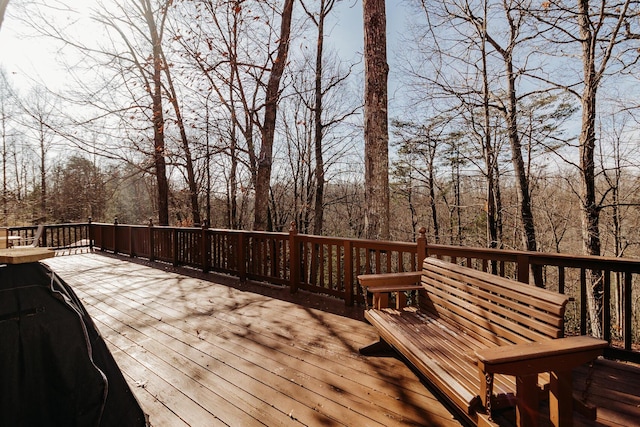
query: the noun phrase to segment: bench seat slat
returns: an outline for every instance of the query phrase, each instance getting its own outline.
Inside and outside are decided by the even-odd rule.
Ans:
[[[477,409],[479,402],[477,393],[473,393],[459,383],[457,379],[441,367],[432,359],[428,357],[423,357],[422,353],[418,347],[411,341],[411,335],[407,333],[405,328],[397,329],[395,328],[387,329],[388,323],[385,321],[381,311],[375,310],[369,310],[365,314],[368,321],[378,330],[380,337],[399,352],[429,380],[434,386],[440,390],[457,406],[468,414],[473,414]]]
[[[481,351],[490,348],[455,326],[447,324],[419,313],[413,308],[407,308],[404,313],[396,311],[388,311],[388,322],[398,328],[410,328],[414,342],[420,347],[429,351],[429,356],[435,357],[441,365],[447,368],[461,383],[465,383],[469,390],[476,393],[479,388],[479,380],[477,376],[477,363],[475,351]],[[494,393],[498,395],[504,394],[511,395],[515,390],[515,377],[499,375],[495,380]]]
[[[470,413],[479,409],[480,398],[478,394],[480,387],[476,364],[471,358],[471,354],[461,354],[457,346],[460,342],[457,337],[467,340],[462,333],[451,335],[453,331],[447,331],[440,326],[437,321],[423,324],[416,319],[421,319],[412,312],[403,312],[393,309],[371,310],[365,314],[368,320],[381,332],[380,336],[389,344],[406,357],[409,362],[421,371],[426,367],[428,371],[436,375],[425,375],[438,388],[444,374],[447,378],[447,387],[452,389],[443,390],[450,399],[456,399],[456,405],[463,408]],[[516,385],[514,377],[505,375],[495,375],[494,386],[494,408],[514,405]],[[482,348],[486,347],[475,341]]]

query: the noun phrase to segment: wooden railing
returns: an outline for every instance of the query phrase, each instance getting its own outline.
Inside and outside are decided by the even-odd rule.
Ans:
[[[45,225],[41,236],[38,242],[39,246],[52,248],[58,250],[84,248],[90,248],[91,242],[89,235],[89,223],[78,223],[76,224],[63,224]],[[18,227],[7,227],[8,236],[15,236],[21,238],[17,242],[21,240],[32,240],[37,233],[38,226],[22,226]]]
[[[287,287],[294,293],[299,289],[341,298],[349,305],[364,303],[364,297],[355,277],[364,273],[380,273],[417,270],[423,257],[434,256],[533,285],[533,270],[537,272],[545,287],[568,295],[572,298],[566,314],[565,328],[567,335],[587,334],[591,332],[587,306],[588,276],[593,271],[597,271],[603,283],[602,336],[611,343],[607,357],[640,363],[640,319],[637,308],[640,304],[640,260],[630,259],[568,255],[427,244],[424,228],[414,242],[379,241],[325,237],[300,234],[293,228],[287,233],[195,228],[162,227],[152,225],[122,225],[95,223],[46,226],[41,245],[63,248],[79,245],[93,246],[101,250],[236,276],[243,280],[256,280]],[[36,227],[13,227],[10,232],[32,232]]]

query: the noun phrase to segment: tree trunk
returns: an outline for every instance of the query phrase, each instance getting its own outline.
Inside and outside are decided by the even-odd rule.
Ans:
[[[45,130],[44,127],[44,123],[41,121],[39,125],[40,127],[40,177],[41,183],[40,206],[40,214],[37,222],[44,224],[47,220],[47,191],[46,168],[46,150],[44,138],[45,138],[44,134]]]
[[[262,142],[259,157],[257,161],[257,170],[255,186],[254,230],[266,230],[268,226],[269,195],[272,164],[272,154],[275,131],[280,82],[286,65],[289,47],[292,15],[294,0],[285,0],[281,21],[281,27],[277,54],[272,67],[267,85],[265,97],[265,110],[264,121],[261,132]]]
[[[516,46],[522,23],[511,14],[513,10],[507,6],[504,11],[510,30],[508,44],[504,47],[495,39],[488,34],[485,26],[481,27],[480,32],[484,40],[491,44],[501,56],[505,67],[507,104],[501,109],[506,122],[508,137],[511,148],[513,165],[518,193],[520,200],[520,215],[523,228],[523,237],[525,249],[529,251],[537,251],[537,244],[529,185],[529,179],[524,164],[518,126],[518,109],[516,91],[516,75],[513,62],[513,52]],[[543,288],[542,270],[538,267],[532,267],[535,285]],[[477,27],[482,25],[476,22]]]
[[[533,214],[532,210],[528,176],[525,169],[518,129],[517,116],[517,107],[515,83],[515,77],[511,55],[509,54],[505,61],[507,68],[507,74],[509,98],[509,102],[506,114],[506,118],[510,143],[512,151],[512,161],[516,178],[516,183],[520,199],[520,211],[523,228],[523,234],[525,246],[527,251],[537,251],[537,245]],[[544,283],[542,274],[542,270],[540,266],[534,265],[531,268],[535,285],[539,287],[544,287]]]
[[[153,88],[149,88],[151,94],[152,102],[154,137],[154,163],[158,194],[158,217],[159,225],[169,225],[168,198],[168,181],[166,175],[165,142],[164,139],[164,122],[162,100],[162,83],[161,79],[162,61],[161,41],[158,35],[157,29],[150,4],[148,0],[143,0],[143,8],[151,39],[153,60],[153,76],[152,80]]]
[[[483,148],[484,153],[487,187],[486,201],[487,223],[487,246],[495,249],[498,245],[498,239],[494,185],[494,163],[495,155],[492,142],[490,126],[490,92],[488,80],[487,59],[485,30],[483,37],[481,47],[482,64],[483,96],[484,131]],[[487,19],[487,5],[485,2],[484,17],[485,23]],[[496,265],[495,261],[492,265],[492,271],[495,275]]]
[[[318,22],[318,29],[316,59],[315,82],[315,95],[314,126],[315,132],[314,139],[316,183],[314,205],[314,235],[322,235],[324,210],[323,207],[325,174],[324,175],[323,146],[323,130],[322,117],[323,99],[322,80],[323,68],[324,24],[326,14],[325,9],[325,0],[320,0],[320,10]]]
[[[599,256],[601,251],[599,227],[599,219],[600,209],[596,202],[595,175],[595,164],[594,160],[595,146],[596,94],[599,81],[595,69],[594,42],[589,15],[589,0],[578,0],[578,23],[582,47],[584,87],[581,101],[582,113],[581,130],[579,138],[579,146],[581,181],[582,215],[583,245],[586,254]],[[587,290],[589,314],[593,336],[602,337],[602,299],[604,289],[601,272],[594,270],[589,272]]]
[[[432,146],[433,142],[429,141],[429,148],[430,153],[428,163],[428,184],[429,196],[430,202],[429,202],[434,232],[434,241],[436,244],[440,243],[440,231],[438,218],[437,211],[437,207],[435,191],[435,175],[434,171],[435,153],[435,146]]]
[[[365,234],[367,239],[386,239],[390,238],[389,221],[388,133],[387,90],[388,67],[386,53],[386,16],[384,0],[363,0],[364,29],[365,73],[364,128],[365,148]]]
[[[187,183],[189,190],[189,195],[191,207],[192,220],[194,225],[200,225],[201,221],[198,195],[198,191],[193,163],[193,158],[191,152],[188,138],[186,132],[180,106],[169,68],[163,52],[162,54],[162,63],[167,81],[169,93],[169,99],[176,115],[176,121],[179,129],[180,137],[185,158],[185,166],[187,174]]]

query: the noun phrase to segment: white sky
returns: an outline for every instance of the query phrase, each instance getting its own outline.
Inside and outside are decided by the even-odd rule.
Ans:
[[[18,8],[16,0],[15,4],[10,2],[7,10],[7,14],[0,30],[0,65],[9,75],[12,82],[21,88],[30,86],[33,81],[42,82],[51,87],[58,87],[65,81],[66,75],[64,68],[60,67],[56,60],[58,53],[56,47],[48,40],[41,38],[25,37],[23,28],[16,16]],[[361,0],[343,0],[337,3],[332,19],[335,24],[329,31],[328,42],[340,50],[342,59],[346,61],[357,59],[356,55],[362,53],[363,45],[362,10]],[[387,0],[387,14],[388,50],[389,61],[392,62],[392,52],[398,39],[398,34],[403,31],[405,18],[404,9],[401,5],[402,0]],[[93,0],[65,0],[79,13],[87,17],[90,9],[97,2]],[[91,37],[95,30],[87,19],[85,24],[78,29],[86,31],[87,37]],[[393,80],[393,65],[390,72]],[[60,19],[66,19],[62,14]]]
[[[20,9],[17,1],[10,1],[4,21],[0,30],[0,64],[9,75],[12,82],[21,88],[30,86],[35,81],[56,87],[65,81],[66,74],[63,68],[57,63],[56,58],[58,54],[56,46],[49,40],[41,37],[35,37],[25,34],[25,27],[16,17]],[[79,17],[88,23],[89,10],[91,6],[95,4],[95,0],[68,0],[67,3],[73,5],[73,9],[77,12]],[[78,27],[89,37],[92,33],[90,24],[82,24]],[[67,14],[61,14],[61,19],[69,19]],[[49,3],[55,5],[55,0]]]

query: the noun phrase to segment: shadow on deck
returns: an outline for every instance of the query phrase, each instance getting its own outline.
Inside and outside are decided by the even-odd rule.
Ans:
[[[171,266],[96,254],[78,254],[45,261],[74,289],[85,305],[154,426],[267,425],[306,425],[397,426],[401,425],[458,426],[462,423],[414,374],[402,361],[392,357],[362,357],[357,351],[378,338],[375,330],[362,321],[362,307],[345,307],[344,302],[302,292],[292,295],[284,288],[248,283],[242,284],[236,279]],[[577,393],[581,395],[586,385],[588,402],[600,406],[597,424],[579,420],[575,425],[640,426],[640,368],[603,361],[590,370],[584,368],[573,376]]]

